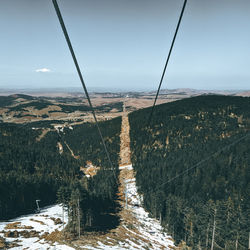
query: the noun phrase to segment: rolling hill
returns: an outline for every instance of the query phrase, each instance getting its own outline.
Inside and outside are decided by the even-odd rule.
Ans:
[[[250,145],[250,97],[242,97],[205,95],[156,106],[152,121],[147,125],[150,109],[144,109],[131,113],[129,117],[131,129],[130,133],[131,139],[132,163],[136,172],[136,180],[139,191],[144,197],[144,206],[153,216],[161,220],[162,225],[171,233],[176,242],[184,241],[194,249],[206,248],[211,247],[212,241],[216,248],[239,249],[246,249],[248,242],[249,223],[250,159],[249,151]]]

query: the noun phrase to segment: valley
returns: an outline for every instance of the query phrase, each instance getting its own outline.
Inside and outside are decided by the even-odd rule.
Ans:
[[[142,202],[143,198],[137,192],[135,176],[130,157],[130,139],[129,130],[130,132],[128,117],[126,110],[126,103],[124,102],[120,139],[120,144],[119,183],[117,201],[120,207],[118,215],[120,221],[119,226],[107,232],[83,233],[80,238],[75,241],[71,242],[71,246],[81,249],[174,249],[174,243],[171,237],[166,233],[157,220],[150,218],[148,213],[143,209]]]
[[[216,248],[231,249],[236,243],[239,250],[247,246],[249,199],[247,195],[249,188],[249,158],[247,152],[249,145],[250,115],[250,97],[214,95],[201,95],[195,91],[175,90],[170,93],[162,93],[151,122],[147,124],[148,116],[154,97],[153,93],[97,94],[92,96],[101,130],[111,158],[112,167],[108,161],[88,107],[81,96],[50,97],[30,96],[21,94],[0,97],[0,174],[0,191],[2,195],[0,201],[0,238],[6,248],[21,249],[32,249],[45,247],[51,249],[183,249],[187,246],[194,248],[210,248],[213,240]],[[32,226],[37,233],[27,237],[27,242],[34,242],[34,246],[28,246],[16,232],[14,237],[7,237],[13,232],[7,233],[7,224],[20,223],[24,226]],[[63,209],[56,203],[65,208],[65,228],[62,232],[62,223],[52,227],[53,222],[50,217],[63,219],[59,211]],[[49,226],[39,229],[34,223],[46,214],[49,220],[42,222]],[[42,212],[37,214],[32,214],[36,208],[35,199],[41,200]],[[19,215],[30,214],[26,222]],[[10,231],[23,230],[22,228],[11,228]],[[56,240],[51,241],[50,234],[54,234]],[[217,227],[212,227],[215,220]],[[42,237],[47,232],[48,238]],[[212,239],[213,230],[216,236]]]
[[[85,96],[81,93],[42,92],[44,91],[36,92],[23,91],[24,94],[17,94],[12,91],[2,91],[0,98],[0,122],[15,123],[35,123],[42,122],[45,124],[65,124],[66,126],[70,125],[81,124],[87,122],[93,122],[93,118],[86,100]],[[121,93],[91,93],[90,96],[97,115],[98,120],[108,120],[122,115],[123,109],[123,101],[126,99],[127,112],[131,112],[139,109],[148,107],[152,105],[155,97],[155,92],[123,92]],[[186,89],[176,89],[172,90],[161,90],[157,103],[160,104],[171,102],[185,98],[193,97],[204,94],[212,94],[245,96],[249,96],[250,92],[209,91]]]

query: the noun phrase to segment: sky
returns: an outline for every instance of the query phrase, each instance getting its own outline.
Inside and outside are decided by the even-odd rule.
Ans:
[[[184,0],[57,0],[86,84],[88,88],[114,89],[128,91],[156,90],[158,86]],[[188,0],[183,18],[162,86],[163,89],[186,88],[228,90],[250,90],[250,0]],[[0,0],[0,88],[18,89],[31,88],[80,88],[81,85],[51,0]]]

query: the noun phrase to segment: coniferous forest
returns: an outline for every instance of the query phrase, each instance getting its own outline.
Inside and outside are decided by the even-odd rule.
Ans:
[[[80,218],[81,228],[85,230],[105,230],[111,228],[119,223],[118,217],[115,215],[119,208],[116,202],[116,197],[118,189],[119,160],[120,142],[121,118],[119,117],[112,120],[100,123],[100,127],[112,162],[112,167],[110,164],[105,153],[100,137],[94,124],[75,125],[73,130],[67,128],[61,136],[62,141],[67,141],[68,144],[73,151],[75,155],[79,156],[79,160],[84,167],[89,160],[96,166],[100,168],[95,176],[92,178],[83,177],[67,186],[68,187],[62,186],[58,191],[58,201],[64,204],[68,211],[70,220],[68,226],[69,231],[73,232],[77,232],[78,224],[78,209],[80,209]]]
[[[121,124],[121,119],[117,118],[110,121],[100,123],[100,128],[103,134],[112,161],[113,167],[112,169],[108,161],[95,125],[89,123],[73,126],[73,129],[66,128],[59,130],[51,129],[43,138],[39,139],[42,133],[42,129],[38,126],[32,129],[32,124],[21,125],[17,124],[1,123],[0,126],[0,220],[12,218],[22,214],[34,212],[36,208],[36,200],[41,200],[39,205],[44,206],[53,204],[57,202],[63,203],[69,215],[69,220],[68,229],[72,232],[76,232],[76,220],[80,215],[81,228],[86,228],[95,229],[103,226],[103,222],[107,228],[110,224],[115,223],[115,219],[108,216],[110,211],[115,212],[117,208],[117,204],[113,201],[117,192],[117,181],[120,141],[119,137]],[[87,178],[81,170],[81,167],[85,167],[87,161],[90,161],[101,169],[97,173],[93,178]],[[59,153],[58,142],[63,146],[63,153]],[[74,154],[80,157],[73,157],[66,144],[73,150]]]
[[[79,173],[79,165],[75,159],[66,154],[60,155],[56,146],[58,140],[58,136],[56,132],[50,132],[40,141],[36,141],[41,131],[37,130],[33,130],[29,127],[16,124],[10,124],[2,123],[0,126],[0,191],[1,195],[0,204],[0,220],[14,217],[26,213],[33,212],[36,207],[36,200],[41,200],[41,205],[43,206],[54,203],[56,199],[56,193],[59,186],[64,184],[69,176],[77,176]]]
[[[177,243],[184,241],[193,249],[209,249],[213,243],[214,249],[246,249],[248,244],[250,204],[249,198],[250,184],[250,157],[249,153],[250,143],[250,98],[208,95],[190,98],[156,106],[151,122],[147,125],[150,108],[137,111],[129,114],[132,158],[139,193],[143,195],[144,206],[152,216],[158,218]],[[73,233],[79,233],[79,220],[81,230],[103,230],[112,228],[120,222],[116,214],[119,209],[116,199],[118,187],[118,169],[120,144],[121,117],[99,123],[110,155],[112,167],[108,160],[95,125],[90,123],[61,128],[53,125],[57,121],[44,121],[27,124],[0,123],[0,221],[36,211],[36,200],[40,200],[41,207],[61,202],[69,216],[67,230]],[[83,170],[90,162],[99,169],[92,178],[88,178]],[[42,137],[44,129],[50,130]],[[64,150],[60,152],[59,144]]]
[[[133,166],[136,172],[136,179],[138,190],[144,197],[144,206],[152,216],[158,218],[166,229],[173,237],[177,243],[184,241],[193,249],[210,249],[212,244],[215,249],[247,249],[250,229],[249,217],[250,211],[250,201],[249,197],[250,189],[250,130],[250,98],[244,97],[206,95],[177,101],[156,106],[151,123],[147,124],[150,112],[150,108],[137,111],[129,114],[132,157]]]

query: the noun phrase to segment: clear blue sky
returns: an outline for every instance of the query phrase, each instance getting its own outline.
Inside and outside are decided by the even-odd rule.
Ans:
[[[157,89],[158,84],[183,2],[182,0],[58,0],[59,5],[82,71],[87,87],[115,88],[127,90],[140,90]],[[187,6],[162,88],[232,89],[250,89],[250,0],[188,0]],[[82,87],[77,75],[57,18],[51,0],[0,0],[0,88],[15,88]]]

